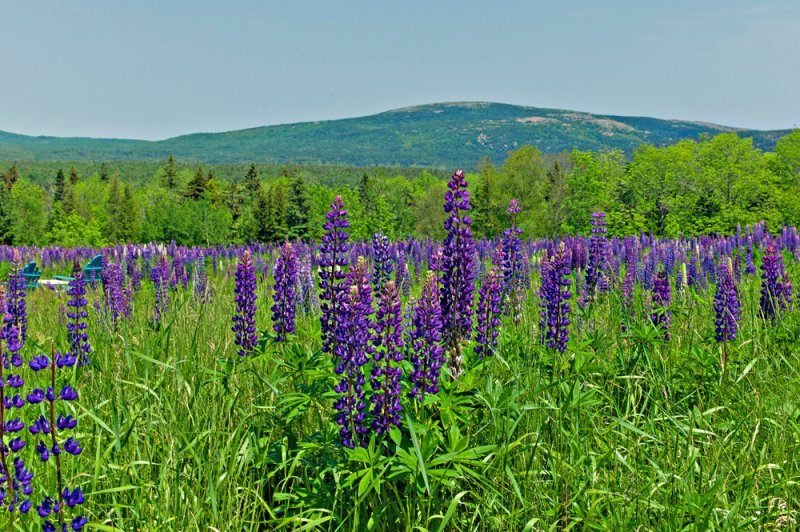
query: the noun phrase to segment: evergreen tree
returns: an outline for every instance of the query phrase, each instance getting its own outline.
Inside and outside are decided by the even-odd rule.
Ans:
[[[374,201],[374,189],[372,181],[368,175],[364,173],[361,178],[358,188],[358,195],[364,219],[367,220],[371,218],[374,213],[375,204]]]
[[[107,203],[108,223],[106,230],[107,238],[112,242],[117,242],[119,238],[119,234],[122,227],[122,221],[120,218],[122,196],[121,192],[119,179],[115,176],[110,185]]]
[[[175,190],[177,187],[177,179],[178,171],[177,166],[174,159],[172,155],[169,155],[163,168],[164,183],[164,187],[170,190]]]
[[[54,229],[56,227],[63,222],[66,217],[65,213],[60,202],[55,202],[50,212],[46,223],[45,230],[46,233],[51,233]]]
[[[243,181],[243,185],[245,192],[249,197],[251,201],[256,200],[261,189],[261,185],[258,171],[254,163],[251,165]]]
[[[193,178],[188,183],[184,194],[186,197],[194,200],[198,200],[204,197],[208,181],[201,167],[199,167]]]
[[[16,165],[12,165],[9,169],[3,176],[7,190],[11,190],[19,177],[17,167]]]
[[[272,233],[273,219],[272,207],[268,193],[264,191],[263,187],[259,187],[257,194],[257,199],[254,214],[254,226],[255,224],[254,236],[257,241],[264,242],[269,242]]]
[[[287,228],[286,224],[287,214],[287,205],[286,196],[282,185],[275,185],[270,188],[272,217],[272,227],[271,242],[279,242],[284,240],[287,236]]]
[[[118,214],[119,220],[118,236],[120,241],[125,242],[129,242],[134,241],[137,235],[139,220],[139,213],[135,198],[130,185],[126,183],[124,189]]]
[[[108,182],[109,180],[109,173],[107,165],[104,161],[100,167],[99,176],[101,181],[104,182]]]
[[[483,159],[479,165],[479,170],[481,175],[481,179],[476,191],[472,206],[474,219],[473,232],[478,236],[489,238],[496,236],[497,230],[497,225],[493,215],[492,200],[493,183],[495,174],[495,170],[491,162],[488,157]]]
[[[11,194],[11,190],[0,186],[0,244],[9,245],[13,244],[13,241],[11,233],[11,221],[9,215],[9,203]]]
[[[59,168],[55,179],[55,183],[53,199],[54,202],[58,202],[62,201],[64,194],[66,183],[65,176],[63,170]]]
[[[289,237],[293,239],[300,239],[305,240],[309,238],[310,229],[309,224],[309,219],[311,208],[311,201],[305,181],[301,176],[295,176],[290,181],[286,215],[286,223]]]
[[[71,185],[67,185],[64,190],[63,197],[61,203],[64,213],[68,217],[76,212],[77,205],[74,187]]]
[[[71,167],[69,179],[69,183],[73,186],[77,184],[79,180],[79,177],[75,168]]]

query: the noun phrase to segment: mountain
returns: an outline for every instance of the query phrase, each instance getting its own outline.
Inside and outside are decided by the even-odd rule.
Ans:
[[[43,137],[24,136],[0,131],[0,160],[162,160],[171,154],[183,162],[230,163],[240,162],[344,164],[362,166],[374,165],[472,168],[484,156],[501,163],[510,151],[527,144],[534,145],[546,153],[580,150],[621,149],[629,153],[641,144],[668,145],[683,139],[729,132],[753,138],[755,145],[768,151],[788,130],[763,131],[741,129],[700,122],[594,114],[567,110],[549,109],[485,102],[456,102],[407,107],[365,117],[260,127],[219,133],[197,133],[156,141],[113,139]]]

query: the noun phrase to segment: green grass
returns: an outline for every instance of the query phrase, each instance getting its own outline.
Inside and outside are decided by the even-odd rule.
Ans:
[[[83,455],[64,459],[67,483],[83,485],[90,524],[106,530],[480,530],[503,531],[564,529],[599,530],[721,530],[774,528],[800,518],[800,319],[797,311],[770,325],[756,317],[759,280],[748,278],[743,283],[744,316],[724,376],[719,369],[720,346],[713,341],[712,293],[692,292],[675,295],[672,341],[664,343],[646,319],[645,294],[640,292],[636,316],[622,333],[619,298],[614,291],[574,315],[568,353],[556,355],[535,342],[539,311],[533,289],[519,325],[506,320],[497,356],[480,361],[469,351],[465,374],[456,384],[444,376],[442,392],[423,406],[404,401],[404,428],[365,449],[342,450],[333,418],[333,372],[330,357],[320,352],[318,316],[301,316],[297,334],[284,346],[265,340],[258,354],[243,360],[237,356],[229,321],[233,311],[232,278],[216,276],[213,304],[199,305],[188,291],[171,293],[170,308],[159,329],[149,325],[153,297],[148,288],[136,296],[133,316],[114,331],[92,311],[89,333],[94,350],[92,367],[72,375],[81,394],[75,405]],[[26,355],[65,343],[65,326],[57,315],[66,295],[38,289],[29,296],[30,325]],[[259,326],[269,328],[269,282],[259,282]],[[37,520],[31,515],[14,525],[19,531]]]

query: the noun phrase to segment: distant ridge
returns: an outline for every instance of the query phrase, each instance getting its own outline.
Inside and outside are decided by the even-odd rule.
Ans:
[[[130,160],[161,160],[171,154],[183,162],[228,163],[244,162],[341,164],[363,166],[473,167],[484,156],[501,163],[511,151],[525,145],[534,145],[546,153],[582,150],[621,149],[629,153],[641,144],[668,145],[683,139],[729,132],[752,138],[756,146],[768,150],[790,130],[761,131],[741,129],[695,121],[604,115],[567,110],[539,108],[488,102],[453,102],[406,107],[364,117],[260,127],[219,133],[196,133],[158,141],[115,139],[33,137],[0,131],[0,160],[67,160],[71,161]]]

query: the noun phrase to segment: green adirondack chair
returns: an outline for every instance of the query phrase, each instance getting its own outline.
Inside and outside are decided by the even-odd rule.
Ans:
[[[97,255],[90,260],[83,269],[84,279],[88,282],[92,281],[97,282],[102,282],[103,259],[102,255]],[[68,276],[54,276],[54,279],[65,281],[70,281],[74,280],[74,277]]]
[[[37,288],[39,285],[39,280],[41,276],[41,272],[39,268],[35,262],[31,261],[28,265],[23,268],[22,271],[26,281],[26,290],[31,290]]]

